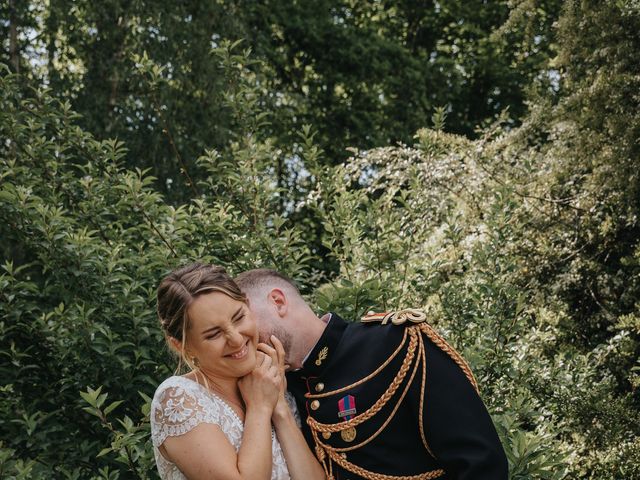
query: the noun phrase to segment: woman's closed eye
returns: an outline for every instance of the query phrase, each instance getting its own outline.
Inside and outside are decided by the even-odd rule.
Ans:
[[[205,335],[205,339],[209,340],[210,339],[214,339],[219,337],[221,333],[221,331],[220,329],[216,329],[216,330],[209,332]]]
[[[215,339],[219,337],[222,333],[221,329],[217,328],[217,329],[206,332],[204,338],[207,340]],[[240,315],[235,317],[231,320],[233,324],[239,323],[240,322],[244,319],[246,315],[244,313]]]

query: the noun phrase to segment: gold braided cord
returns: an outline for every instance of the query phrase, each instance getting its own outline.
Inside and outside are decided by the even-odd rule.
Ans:
[[[348,461],[339,454],[329,449],[328,454],[331,460],[332,460],[346,470],[359,476],[369,480],[433,480],[445,474],[444,470],[440,469],[434,470],[419,474],[413,475],[401,475],[399,476],[383,474],[370,471],[356,465]]]
[[[350,420],[334,424],[322,424],[310,416],[307,418],[307,422],[311,429],[322,432],[330,432],[334,433],[348,428],[357,426],[367,420],[380,411],[380,410],[389,400],[395,393],[405,376],[415,355],[416,346],[419,336],[415,330],[411,329],[409,333],[410,339],[407,354],[397,375],[383,395],[365,412],[356,416]]]
[[[426,357],[424,353],[424,346],[422,337],[418,334],[417,329],[409,329],[410,342],[405,360],[389,389],[385,393],[372,407],[363,414],[349,421],[331,425],[321,424],[308,416],[307,422],[311,428],[316,448],[316,454],[322,465],[328,479],[333,479],[333,462],[346,470],[368,480],[430,480],[439,478],[445,473],[443,469],[438,469],[415,475],[403,475],[397,476],[378,473],[367,470],[348,461],[340,452],[351,451],[366,445],[381,433],[396,413],[414,380],[418,369],[422,365],[424,373]],[[320,441],[319,433],[340,431],[363,422],[378,412],[392,397],[403,380],[414,359],[417,345],[420,354],[416,359],[410,377],[399,399],[390,415],[381,427],[365,441],[353,446],[344,448],[334,448]],[[357,419],[361,420],[357,423],[353,421]]]
[[[415,309],[406,309],[382,314],[369,314],[360,320],[365,323],[374,322],[380,322],[384,325],[390,320],[395,325],[401,325],[408,321],[418,325],[422,332],[426,334],[428,338],[442,350],[449,355],[465,374],[473,386],[477,393],[479,393],[478,384],[468,364],[460,354],[443,339],[426,321],[426,315],[423,311]]]
[[[427,361],[425,343],[420,331],[456,363],[478,393],[477,382],[468,364],[461,355],[428,324],[417,323],[406,328],[401,344],[386,361],[372,373],[352,384],[336,390],[319,394],[306,394],[305,397],[309,399],[323,398],[349,390],[375,377],[394,359],[405,346],[408,338],[409,343],[405,357],[397,374],[383,395],[366,411],[350,420],[334,424],[321,424],[309,415],[307,419],[315,444],[316,455],[322,465],[328,479],[333,480],[333,463],[352,473],[369,480],[429,480],[438,478],[445,474],[445,470],[439,469],[415,475],[390,475],[373,472],[347,461],[344,452],[357,450],[370,442],[384,430],[397,412],[416,376],[417,369],[421,367],[421,386],[419,412],[419,426],[422,443],[429,454],[436,458],[429,446],[424,429],[424,420]],[[388,418],[374,433],[361,443],[348,447],[336,448],[322,442],[319,437],[319,433],[335,433],[357,426],[374,416],[391,400],[404,380],[413,363],[413,367],[407,383]]]
[[[436,457],[432,451],[427,441],[424,429],[423,412],[424,414],[424,403],[426,387],[426,352],[423,340],[420,336],[420,351],[419,353],[422,360],[422,379],[420,396],[419,415],[419,428],[422,441],[425,448],[430,455],[435,459]]]
[[[407,329],[405,329],[402,341],[390,357],[373,372],[365,377],[351,384],[336,390],[335,390],[318,394],[305,393],[305,398],[310,399],[315,399],[322,398],[338,394],[358,386],[374,377],[384,369],[398,354],[406,344],[407,336]]]
[[[479,393],[478,385],[469,365],[459,353],[452,347],[427,323],[423,323],[418,326],[424,334],[425,333],[430,340],[437,346],[451,357],[454,361],[462,370],[473,386],[477,393]]]
[[[318,432],[312,429],[311,428],[311,432],[314,440],[315,448],[315,453],[325,472],[326,478],[330,480],[333,479],[332,470],[332,464],[329,458],[328,460],[324,449],[320,446],[321,444],[318,437]]]
[[[412,372],[400,397],[396,403],[392,411],[383,424],[379,428],[378,430],[365,440],[359,444],[348,447],[338,448],[331,447],[321,443],[321,448],[330,449],[340,453],[355,450],[367,444],[373,440],[383,431],[393,418],[402,403],[412,384],[420,364],[420,357],[418,357],[414,365]],[[423,350],[422,340],[420,336],[418,336],[419,342],[419,348]]]

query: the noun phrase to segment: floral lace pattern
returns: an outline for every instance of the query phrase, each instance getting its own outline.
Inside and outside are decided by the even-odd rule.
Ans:
[[[185,477],[175,464],[169,461],[160,453],[159,448],[167,437],[184,435],[201,423],[217,424],[238,453],[241,444],[244,427],[239,417],[225,401],[196,382],[182,376],[172,376],[165,380],[156,390],[151,406],[150,418],[151,424],[151,435],[156,462],[161,479],[166,480],[185,480]],[[284,455],[272,428],[272,453],[273,463],[271,480],[286,480],[290,479]],[[300,424],[299,416],[292,398],[287,393],[287,399],[298,424]]]

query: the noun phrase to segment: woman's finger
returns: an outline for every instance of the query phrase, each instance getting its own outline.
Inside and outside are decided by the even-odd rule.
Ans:
[[[272,347],[269,345],[264,343],[260,343],[257,345],[257,349],[270,357],[272,361],[272,363],[277,365],[279,362],[277,351]]]
[[[266,354],[260,351],[257,351],[256,354],[256,366],[259,367],[264,363],[267,356]]]
[[[273,357],[277,354],[276,350],[270,345],[266,343],[258,343],[257,346],[257,350],[261,351],[266,354]]]
[[[280,373],[278,369],[275,365],[272,365],[268,370],[269,375],[275,380],[278,385],[280,385],[281,380],[280,375]]]
[[[281,342],[275,335],[271,335],[270,340],[275,348],[277,356],[277,363],[282,372],[285,370],[285,351],[283,346]]]
[[[261,364],[261,366],[268,369],[269,368],[273,366],[273,361],[271,357],[271,356],[268,355],[263,353],[263,361]]]

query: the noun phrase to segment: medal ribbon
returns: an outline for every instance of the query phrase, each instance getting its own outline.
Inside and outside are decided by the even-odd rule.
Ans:
[[[355,398],[351,395],[347,395],[339,400],[338,405],[339,410],[338,415],[339,417],[343,418],[343,421],[350,421],[357,412],[355,405]]]

